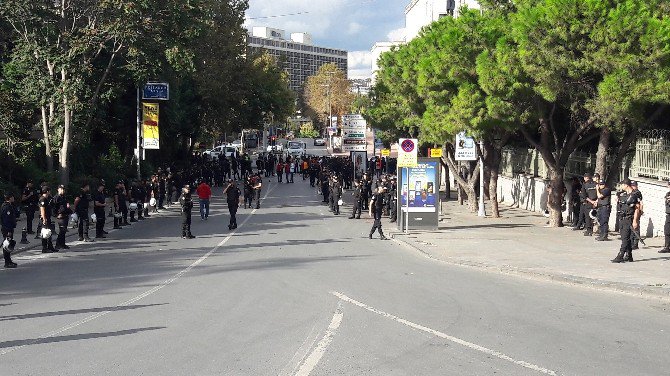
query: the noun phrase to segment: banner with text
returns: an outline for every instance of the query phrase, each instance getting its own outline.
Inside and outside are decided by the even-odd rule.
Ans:
[[[159,149],[160,144],[159,139],[159,104],[155,103],[142,103],[143,111],[142,132],[143,142],[143,148],[156,150]]]

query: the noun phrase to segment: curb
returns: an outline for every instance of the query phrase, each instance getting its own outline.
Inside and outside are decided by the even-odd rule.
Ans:
[[[506,266],[500,266],[465,260],[458,260],[438,258],[423,249],[411,241],[401,238],[405,234],[399,233],[389,233],[391,239],[397,243],[404,245],[420,253],[426,258],[444,263],[449,265],[476,269],[487,272],[519,277],[533,280],[554,282],[566,285],[583,287],[595,290],[619,293],[638,297],[660,299],[658,300],[670,301],[670,289],[666,289],[658,287],[638,285],[620,282],[608,281],[601,280],[585,277],[563,274],[545,273],[537,271],[505,265]]]

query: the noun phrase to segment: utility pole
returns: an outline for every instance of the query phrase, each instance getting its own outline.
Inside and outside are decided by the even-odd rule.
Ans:
[[[137,146],[137,178],[141,180],[141,168],[140,163],[142,156],[142,139],[141,135],[142,131],[141,126],[141,119],[140,96],[140,89],[138,85],[137,92],[137,110],[136,108],[137,124],[136,136]]]

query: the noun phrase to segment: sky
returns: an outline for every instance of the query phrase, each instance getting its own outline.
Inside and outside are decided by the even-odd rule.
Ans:
[[[370,50],[375,42],[397,40],[397,35],[401,35],[404,24],[404,8],[411,0],[249,0],[250,7],[247,13],[245,26],[267,26],[286,30],[289,34],[293,32],[305,32],[312,35],[313,43],[320,46],[341,49],[349,51],[349,78],[368,78],[371,74],[371,63]],[[289,15],[284,17],[276,16]]]

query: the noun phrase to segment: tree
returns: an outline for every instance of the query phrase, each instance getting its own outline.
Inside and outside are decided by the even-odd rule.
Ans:
[[[305,123],[300,126],[300,137],[303,138],[315,138],[319,136],[319,132],[315,129],[313,123],[309,122],[311,123]]]
[[[304,94],[304,102],[308,107],[308,113],[315,116],[324,123],[328,122],[329,113],[339,117],[351,111],[352,105],[355,97],[351,90],[351,83],[347,80],[346,73],[339,69],[335,63],[328,63],[320,67],[317,74],[308,78],[305,84]]]

